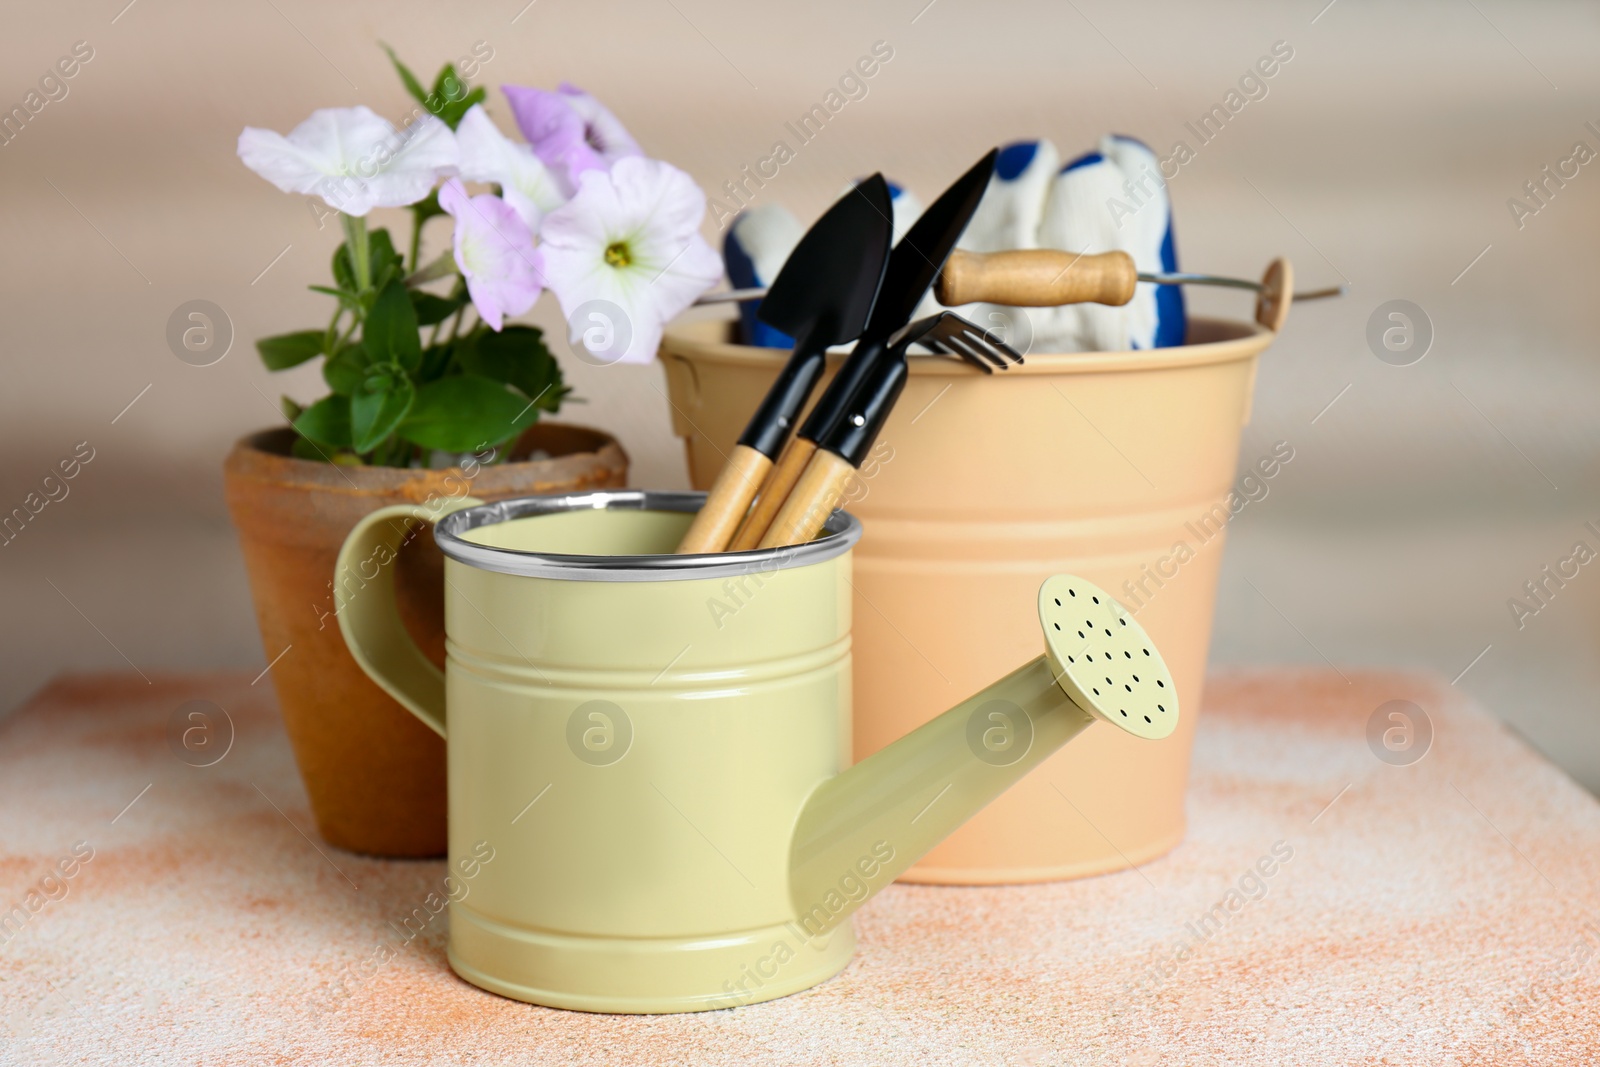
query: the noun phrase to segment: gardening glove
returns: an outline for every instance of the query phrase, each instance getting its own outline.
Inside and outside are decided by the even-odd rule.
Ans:
[[[1112,135],[1102,138],[1098,149],[1066,164],[1053,182],[1037,234],[1039,246],[1086,254],[1120,250],[1130,253],[1139,272],[1151,272],[1176,269],[1169,202],[1156,155],[1135,139]],[[1181,343],[1186,326],[1181,289],[1140,282],[1131,301],[1120,308],[1088,303],[1049,309],[1034,318],[1034,351],[1118,351]]]
[[[731,288],[769,287],[805,232],[794,215],[781,205],[767,204],[745,210],[734,219],[724,241],[724,261]],[[791,349],[795,342],[783,332],[755,318],[760,301],[746,301],[739,305],[740,324],[739,338],[745,345]]]

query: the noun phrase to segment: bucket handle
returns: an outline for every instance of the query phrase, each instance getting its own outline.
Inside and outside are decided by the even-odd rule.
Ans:
[[[445,675],[422,652],[404,626],[396,604],[393,566],[401,544],[415,535],[415,524],[430,524],[455,511],[484,503],[475,497],[460,497],[432,505],[399,505],[378,509],[357,522],[340,549],[334,573],[335,603],[341,634],[356,663],[375,683],[441,737],[446,735]]]

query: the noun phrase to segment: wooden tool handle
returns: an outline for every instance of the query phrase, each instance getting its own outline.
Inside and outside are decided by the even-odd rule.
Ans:
[[[814,441],[796,436],[788,442],[777,463],[768,473],[754,504],[728,546],[730,551],[745,551],[757,548],[805,470],[816,448]]]
[[[839,502],[855,469],[848,461],[829,450],[817,450],[796,485],[759,544],[760,548],[784,547],[808,542],[816,537]]]
[[[704,504],[697,514],[676,550],[678,554],[709,553],[721,552],[726,548],[772,465],[771,461],[758,450],[744,445],[737,445],[715,480]]]
[[[1049,249],[1032,249],[989,253],[953,252],[947,261],[934,289],[938,301],[949,307],[980,301],[1010,306],[1031,306],[1042,307],[1089,302],[1118,306],[1128,303],[1134,295],[1138,275],[1133,259],[1122,250],[1089,255]]]

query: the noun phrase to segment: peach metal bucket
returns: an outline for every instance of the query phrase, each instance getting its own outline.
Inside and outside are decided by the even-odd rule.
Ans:
[[[1026,365],[994,376],[941,357],[913,358],[906,390],[845,502],[866,528],[854,555],[854,757],[863,760],[1029,656],[1038,641],[1026,611],[1043,579],[1062,570],[1079,574],[1115,593],[1164,650],[1183,708],[1199,710],[1227,515],[1242,429],[1249,416],[1257,359],[1275,334],[1253,323],[1193,319],[1186,346],[1128,353],[1028,354]],[[1196,716],[1187,712],[1172,739],[1155,754],[1121,731],[1096,732],[1051,757],[902,876],[906,881],[958,884],[1043,881],[1088,876],[1144,862],[1175,847],[1184,832],[1184,795]],[[694,487],[708,488],[783,361],[775,351],[730,344],[725,321],[701,321],[669,329],[662,344],[675,432],[684,438]]]

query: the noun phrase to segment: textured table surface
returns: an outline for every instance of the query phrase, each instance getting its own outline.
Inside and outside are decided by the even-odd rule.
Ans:
[[[1600,805],[1442,682],[1399,674],[1257,671],[1214,676],[1199,730],[1185,844],[1141,869],[1067,884],[972,889],[892,886],[858,913],[859,956],[843,974],[815,989],[775,1002],[694,1016],[624,1017],[564,1013],[500,999],[459,981],[445,965],[443,916],[380,968],[361,969],[443,875],[441,863],[374,861],[335,851],[317,839],[268,687],[233,675],[142,680],[134,676],[60,679],[0,726],[0,905],[22,905],[26,920],[0,946],[0,1063],[975,1064],[1575,1064],[1600,1062]],[[232,749],[212,767],[192,768],[175,757],[166,735],[175,708],[197,698],[225,707],[236,729]],[[1394,699],[1414,701],[1432,725],[1428,754],[1407,766],[1380,761],[1366,735],[1373,710]]]

